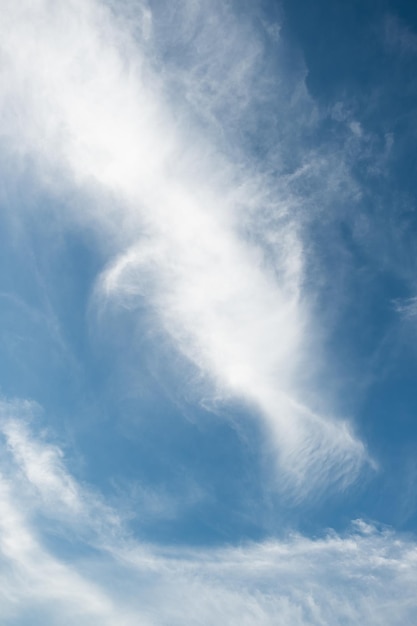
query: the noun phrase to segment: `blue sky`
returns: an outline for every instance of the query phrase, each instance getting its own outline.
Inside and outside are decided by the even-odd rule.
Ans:
[[[168,0],[1,0],[0,49],[0,616],[1,624],[234,625],[414,624],[416,620],[417,429],[416,424],[417,292],[415,190],[417,11],[411,2],[302,0],[274,2]]]

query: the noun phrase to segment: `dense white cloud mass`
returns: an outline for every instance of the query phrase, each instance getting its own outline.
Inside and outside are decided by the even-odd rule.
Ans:
[[[366,456],[363,444],[354,437],[346,423],[317,413],[304,404],[302,388],[311,373],[314,329],[303,284],[304,252],[296,216],[291,210],[296,201],[289,191],[287,176],[272,191],[268,177],[260,174],[249,153],[226,149],[220,137],[237,132],[239,118],[250,106],[250,78],[255,74],[262,43],[222,5],[211,7],[212,19],[206,20],[209,4],[181,3],[178,41],[188,42],[200,32],[194,63],[189,61],[186,67],[162,62],[150,8],[138,4],[136,40],[123,29],[123,21],[107,6],[91,1],[1,0],[1,93],[2,141],[15,164],[31,163],[41,184],[66,193],[73,187],[88,192],[90,203],[84,203],[82,212],[73,205],[72,216],[92,224],[109,250],[110,262],[99,278],[94,303],[102,309],[110,299],[133,309],[142,298],[175,346],[209,380],[216,395],[245,401],[262,420],[278,455],[282,485],[297,496],[329,480],[345,484],[355,479]],[[251,237],[247,228],[268,215],[268,233]],[[221,113],[231,106],[230,88],[233,84],[236,120]],[[221,50],[218,32],[224,29],[229,33]],[[304,163],[298,175],[320,165]],[[230,120],[229,128],[221,128],[220,120]],[[113,199],[102,202],[105,193]]]
[[[330,532],[321,539],[309,539],[296,534],[280,539],[221,549],[164,548],[138,544],[126,531],[122,517],[103,505],[98,495],[79,483],[68,473],[61,449],[35,434],[30,422],[31,407],[26,403],[1,404],[0,507],[0,617],[3,624],[25,624],[29,614],[31,624],[138,624],[170,625],[199,624],[263,625],[314,626],[332,624],[393,626],[414,623],[417,617],[415,590],[417,582],[417,547],[412,540],[388,530],[379,530],[359,520],[354,523],[350,532],[343,536]]]

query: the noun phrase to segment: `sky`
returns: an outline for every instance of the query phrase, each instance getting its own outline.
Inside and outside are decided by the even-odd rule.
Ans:
[[[417,393],[417,263],[416,250],[417,8],[406,0],[250,0],[0,0],[0,497],[0,623],[5,625],[230,626],[411,625],[417,623]]]

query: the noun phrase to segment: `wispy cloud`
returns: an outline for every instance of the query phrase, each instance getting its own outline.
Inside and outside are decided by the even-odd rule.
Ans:
[[[414,319],[417,315],[417,297],[411,297],[409,298],[401,299],[394,301],[394,307],[396,311],[399,315],[405,319]]]
[[[194,60],[178,53],[177,67],[164,62],[152,13],[145,4],[139,6],[136,40],[121,27],[122,23],[108,6],[90,0],[50,3],[43,0],[15,2],[2,0],[2,131],[9,158],[30,160],[41,183],[61,193],[75,187],[86,191],[91,201],[80,210],[71,206],[72,215],[95,228],[111,259],[96,284],[95,303],[102,311],[110,299],[133,310],[143,299],[175,348],[199,369],[217,397],[243,399],[260,418],[278,456],[282,487],[296,488],[296,497],[327,481],[341,481],[343,485],[355,479],[367,453],[346,422],[310,409],[304,400],[315,365],[315,324],[310,314],[304,279],[305,254],[296,207],[300,204],[294,189],[311,189],[312,174],[322,169],[322,162],[302,163],[294,178],[294,165],[271,184],[271,159],[267,160],[267,172],[260,171],[254,143],[237,139],[243,121],[255,123],[249,101],[253,96],[263,39],[220,3],[211,8],[183,2],[178,13],[181,24],[174,44],[186,51],[197,50]],[[302,91],[292,93],[292,107],[301,108]],[[260,103],[268,88],[256,95]],[[228,36],[212,36],[227,29]]]
[[[68,471],[62,451],[43,436],[35,435],[35,424],[28,425],[29,408],[28,404],[3,402],[1,408],[0,515],[0,570],[1,590],[0,617],[9,624],[21,624],[30,615],[32,624],[78,623],[83,624],[138,624],[178,625],[199,623],[207,625],[220,623],[258,625],[286,624],[308,626],[333,623],[383,625],[412,624],[416,618],[417,548],[414,542],[389,530],[380,530],[362,521],[355,521],[348,533],[342,536],[330,531],[320,539],[309,539],[296,534],[281,539],[227,548],[164,548],[138,544],[123,527],[121,516],[109,508],[100,510],[101,526],[97,526],[99,496],[76,481]],[[113,533],[114,519],[119,521],[119,532]],[[63,505],[69,513],[65,516],[60,515]],[[72,516],[76,501],[77,517]]]
[[[393,50],[405,54],[412,55],[417,52],[417,34],[404,22],[398,16],[391,14],[386,15],[384,24],[385,30],[385,42],[388,47]]]
[[[24,623],[30,614],[30,623],[72,623],[90,624],[97,620],[105,624],[133,624],[139,613],[133,614],[114,603],[107,592],[84,574],[81,559],[76,568],[64,558],[58,558],[42,543],[40,526],[45,528],[45,519],[51,518],[62,525],[61,537],[68,533],[68,529],[97,534],[97,528],[92,518],[87,519],[95,509],[94,500],[88,501],[88,492],[83,490],[68,473],[63,463],[61,450],[56,446],[32,438],[27,421],[31,416],[32,408],[29,403],[16,402],[12,403],[1,402],[0,408],[2,461],[0,472],[0,567],[1,589],[0,618],[10,624]],[[111,514],[105,521],[112,524]]]

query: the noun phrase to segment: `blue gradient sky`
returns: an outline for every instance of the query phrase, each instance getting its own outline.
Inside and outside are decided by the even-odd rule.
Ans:
[[[0,620],[2,624],[233,625],[414,624],[416,620],[417,429],[416,424],[417,293],[416,222],[417,10],[411,2],[302,0],[275,2],[164,0],[0,0],[0,307]]]

